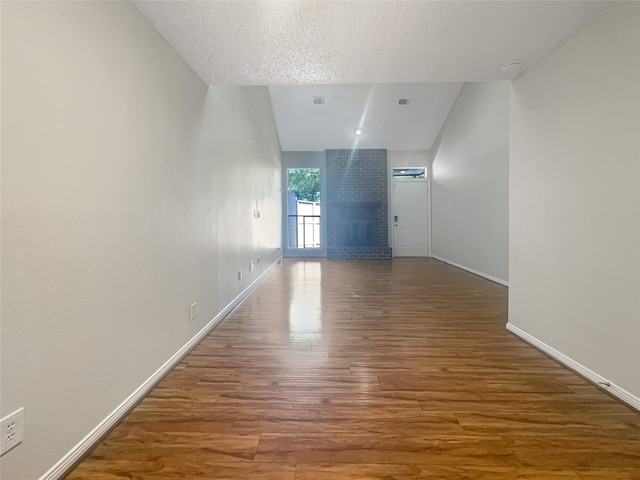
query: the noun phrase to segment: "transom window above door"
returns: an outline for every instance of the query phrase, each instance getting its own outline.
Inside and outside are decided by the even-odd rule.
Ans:
[[[422,178],[420,179],[426,178],[426,168],[422,167],[404,167],[400,168],[393,168],[393,179],[403,178],[412,179],[418,178]]]

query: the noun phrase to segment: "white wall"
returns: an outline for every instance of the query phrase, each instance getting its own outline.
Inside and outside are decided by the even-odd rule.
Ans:
[[[248,273],[248,262],[261,254],[264,269],[280,255],[280,152],[267,88],[207,87],[129,2],[2,2],[2,263],[1,416],[25,406],[25,441],[0,459],[2,480],[39,478],[259,275],[261,269]],[[198,319],[189,321],[189,304],[198,302]],[[245,269],[244,281],[236,281],[238,267]],[[252,216],[255,209],[261,210],[261,219]]]
[[[640,6],[637,2],[620,2],[523,75],[513,83],[511,106],[510,173],[510,323],[636,396],[640,400]]]
[[[433,159],[432,194],[432,255],[503,282],[508,282],[508,219],[509,117],[509,84],[504,82],[465,84],[432,150]]]

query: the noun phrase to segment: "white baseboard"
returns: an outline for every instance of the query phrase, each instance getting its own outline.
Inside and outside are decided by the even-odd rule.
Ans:
[[[57,480],[71,468],[126,415],[138,403],[219,323],[223,319],[245,298],[249,295],[271,270],[276,265],[280,263],[281,259],[279,256],[272,264],[265,269],[263,273],[246,288],[209,322],[190,340],[182,347],[100,423],[42,476],[38,480]]]
[[[640,411],[640,398],[613,383],[581,364],[527,333],[510,323],[507,323],[506,328],[521,339],[542,351],[554,359],[595,384],[599,387],[633,408]]]
[[[510,286],[508,282],[499,278],[489,275],[479,271],[460,264],[443,258],[435,255],[431,255],[431,257],[437,260],[469,272],[478,276],[482,277],[491,281],[507,287]]]

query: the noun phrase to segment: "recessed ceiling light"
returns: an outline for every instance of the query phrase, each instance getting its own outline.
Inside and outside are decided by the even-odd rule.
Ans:
[[[355,132],[356,135],[361,135],[363,134],[363,130],[359,129],[356,129]]]

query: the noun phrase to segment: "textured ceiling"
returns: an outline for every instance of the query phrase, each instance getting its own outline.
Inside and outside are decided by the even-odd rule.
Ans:
[[[442,85],[437,82],[462,82],[512,79],[565,41],[580,28],[615,2],[570,0],[439,1],[253,1],[133,0],[140,10],[175,49],[208,84],[215,85],[269,85],[282,151],[308,151],[332,148],[384,148],[402,150],[430,149],[459,92],[461,84]],[[311,107],[312,95],[327,96],[327,106]],[[406,107],[396,106],[397,98],[412,97],[412,103]],[[519,61],[519,67],[503,72],[501,66],[510,61]],[[361,126],[365,135],[355,137],[354,130]]]
[[[462,87],[463,83],[432,83],[426,84],[328,85],[304,86],[270,86],[269,90],[282,150],[287,151],[316,151],[331,148],[343,149],[360,148],[386,148],[392,150],[426,150],[430,149]],[[311,99],[316,96],[326,97],[326,105],[314,106]],[[410,98],[410,103],[405,106],[397,105],[399,98]],[[359,127],[363,130],[362,136],[354,133]]]
[[[520,72],[516,69],[505,75],[501,70],[503,63],[517,59],[525,69],[564,41],[578,29],[614,2],[599,1],[526,1],[322,1],[138,1],[133,2],[197,73],[209,84],[244,85],[406,83],[511,79]]]

